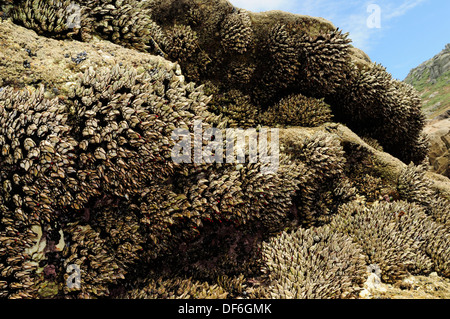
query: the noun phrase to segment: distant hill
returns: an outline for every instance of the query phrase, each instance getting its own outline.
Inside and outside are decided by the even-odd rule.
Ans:
[[[424,107],[424,112],[429,120],[424,131],[428,136],[430,143],[429,159],[432,171],[450,177],[450,79],[450,44],[447,44],[445,49],[431,59],[427,61],[410,71],[410,72],[404,81],[414,86],[419,92],[422,98]]]
[[[450,43],[446,45],[445,49],[431,59],[427,61],[410,71],[410,72],[404,81],[414,86],[419,92],[422,98],[424,106],[424,111],[428,118],[432,119],[438,117],[442,118],[446,117],[450,117]]]

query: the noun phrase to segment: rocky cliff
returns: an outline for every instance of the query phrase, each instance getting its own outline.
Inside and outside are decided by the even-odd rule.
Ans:
[[[423,102],[424,112],[428,118],[427,124],[425,128],[425,132],[428,136],[430,141],[430,146],[429,159],[432,169],[436,172],[450,177],[450,74],[450,44],[447,44],[444,50],[431,59],[425,62],[410,72],[405,81],[415,87],[418,91]]]
[[[446,118],[444,119],[440,119],[434,120],[429,122],[425,128],[425,132],[429,137],[430,143],[429,160],[433,171],[442,175],[450,177],[450,118]]]
[[[373,64],[364,53],[352,47],[348,38],[326,20],[275,11],[257,14],[238,9],[224,0],[76,1],[81,11],[80,25],[67,27],[69,1],[1,1],[4,19],[0,22],[0,149],[0,298],[356,298],[369,296],[363,289],[370,276],[385,284],[398,284],[413,275],[450,277],[450,180],[419,165],[428,152],[423,134],[424,118],[416,91],[410,86],[392,78],[382,66]],[[173,162],[174,132],[182,127],[192,139],[200,119],[203,130],[232,127],[279,128],[280,163],[277,172],[262,174],[269,162],[246,163],[208,162],[182,164]],[[207,138],[199,146],[202,152],[208,152]],[[194,163],[194,154],[186,155]]]
[[[410,72],[406,78],[405,81],[409,83],[416,81],[422,78],[427,73],[429,73],[429,77],[432,83],[436,83],[436,80],[446,72],[450,71],[450,43],[445,46],[446,47],[442,51],[431,59],[423,63],[417,67],[410,71]]]
[[[423,63],[419,66],[410,71],[410,72],[404,81],[414,86],[418,91],[423,101],[424,107],[424,111],[428,118],[445,117],[446,112],[450,109],[450,44],[447,44],[445,49],[429,60]]]

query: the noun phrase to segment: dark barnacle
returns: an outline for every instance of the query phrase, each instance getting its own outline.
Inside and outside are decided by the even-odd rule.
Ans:
[[[25,50],[27,53],[29,57],[36,57],[37,55],[37,54],[32,52],[31,49],[27,48]]]
[[[74,58],[72,57],[71,59],[74,63],[79,64],[86,60],[87,58],[87,54],[84,50],[83,52],[76,54],[78,55]]]

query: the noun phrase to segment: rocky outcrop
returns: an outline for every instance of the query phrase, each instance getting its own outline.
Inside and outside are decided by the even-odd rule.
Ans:
[[[419,93],[422,100],[424,113],[428,119],[435,119],[443,117],[450,108],[450,44],[447,44],[444,50],[431,59],[425,62],[418,67],[410,71],[409,75],[406,77],[405,82],[414,86]]]
[[[450,43],[446,45],[445,49],[431,59],[423,63],[409,72],[408,76],[405,78],[405,82],[412,84],[416,80],[422,79],[426,72],[430,73],[429,74],[429,78],[432,84],[436,82],[436,80],[446,72],[450,71]]]
[[[425,128],[425,133],[429,136],[430,144],[429,160],[431,165],[434,172],[450,177],[450,118],[446,118],[431,121]]]
[[[450,145],[449,141],[450,131],[450,44],[447,44],[444,50],[431,59],[425,62],[411,71],[404,81],[416,87],[420,94],[424,105],[424,111],[429,120],[428,120],[424,131],[427,135],[430,143],[429,162],[433,171],[446,176],[450,176],[450,155],[449,151]]]
[[[81,19],[78,27],[69,28],[67,24],[68,12],[62,9],[72,3],[68,0],[62,1],[22,0],[15,3],[9,11],[14,21],[48,37],[89,41],[94,37],[100,37],[129,48],[162,56],[171,61],[179,62],[188,81],[203,83],[207,92],[214,91],[223,96],[241,94],[248,103],[242,107],[232,107],[231,114],[240,109],[245,111],[231,120],[244,126],[255,123],[255,114],[260,114],[290,95],[297,94],[325,100],[333,111],[336,120],[344,123],[359,134],[377,140],[386,151],[406,162],[420,163],[426,156],[426,144],[422,132],[424,121],[419,98],[411,87],[395,79],[381,66],[370,62],[366,55],[352,48],[350,38],[330,22],[323,19],[274,11],[255,13],[233,7],[227,0],[213,0],[206,2],[199,0],[107,0],[82,0],[73,2],[79,4]]]

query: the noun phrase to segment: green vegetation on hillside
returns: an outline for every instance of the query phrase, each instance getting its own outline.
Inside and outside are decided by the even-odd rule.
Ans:
[[[431,76],[431,63],[427,63],[424,70],[419,67],[411,71],[405,81],[415,87],[417,91],[418,91],[423,102],[423,110],[428,118],[434,118],[442,114],[450,108],[450,70],[444,72],[438,77],[433,80]]]
[[[438,78],[434,84],[429,81],[425,83],[418,87],[418,91],[419,91],[423,100],[423,105],[425,113],[430,117],[433,118],[441,114],[450,108],[450,70]]]

